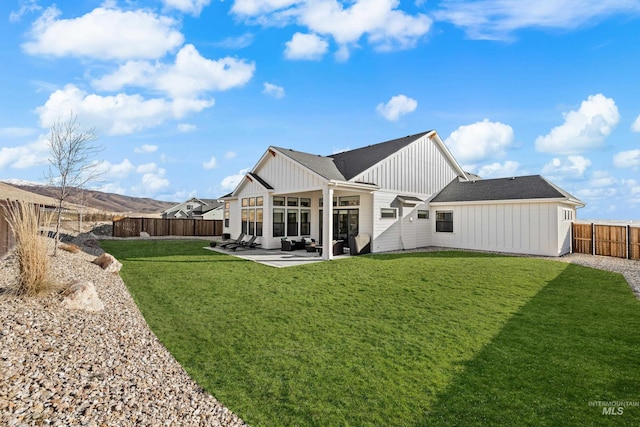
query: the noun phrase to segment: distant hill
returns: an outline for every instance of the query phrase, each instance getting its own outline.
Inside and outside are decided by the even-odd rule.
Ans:
[[[178,203],[161,201],[148,198],[140,198],[132,197],[111,193],[107,193],[91,190],[85,190],[81,193],[74,188],[66,200],[69,203],[81,205],[101,211],[115,213],[126,214],[157,214]],[[0,199],[11,198],[17,198],[17,194],[22,195],[22,198],[37,203],[51,204],[51,200],[55,201],[56,195],[54,189],[48,186],[23,184],[18,185],[14,184],[0,183]],[[30,195],[22,193],[17,193],[17,191],[22,191],[32,194]],[[45,198],[39,199],[33,195]],[[84,197],[84,203],[80,200]]]

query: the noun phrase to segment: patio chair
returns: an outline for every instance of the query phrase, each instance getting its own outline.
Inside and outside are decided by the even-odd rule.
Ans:
[[[258,244],[254,241],[257,239],[257,236],[251,236],[251,238],[247,241],[240,244],[235,245],[231,245],[231,246],[227,248],[235,252],[238,249],[255,249]]]
[[[239,248],[248,247],[254,244],[257,237],[255,236],[250,236],[250,240],[240,242],[236,244],[231,244],[226,247],[226,249],[235,251]]]
[[[307,252],[315,252],[317,251],[316,247],[316,243],[315,239],[311,238],[305,238],[304,240],[305,244],[305,248]]]
[[[238,243],[242,242],[246,234],[247,233],[242,232],[235,240],[230,240],[218,246],[222,248],[227,248],[227,246],[232,245],[238,244]]]

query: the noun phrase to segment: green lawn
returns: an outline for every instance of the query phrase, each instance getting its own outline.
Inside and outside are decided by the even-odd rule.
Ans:
[[[595,401],[640,402],[640,305],[620,275],[554,261],[463,252],[440,252],[366,256],[278,269],[202,249],[206,241],[102,241],[101,246],[124,263],[121,275],[153,331],[195,380],[252,426],[339,426],[640,425],[640,406],[626,406],[622,415],[602,415],[603,407],[589,405]]]

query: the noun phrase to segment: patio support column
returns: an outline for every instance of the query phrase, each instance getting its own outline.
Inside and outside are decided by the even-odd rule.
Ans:
[[[331,260],[333,257],[332,245],[333,227],[333,199],[334,189],[327,185],[323,190],[323,225],[322,248],[323,246],[322,254],[323,260]]]

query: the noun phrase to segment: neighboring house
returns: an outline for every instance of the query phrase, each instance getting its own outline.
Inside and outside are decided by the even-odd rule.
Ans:
[[[341,240],[350,245],[356,235],[369,235],[371,252],[411,249],[428,246],[438,246],[558,256],[567,252],[570,224],[575,218],[575,210],[585,204],[538,176],[501,180],[482,180],[476,175],[465,173],[434,130],[328,156],[323,156],[270,146],[232,193],[221,198],[224,202],[224,231],[235,237],[242,232],[260,237],[261,247],[268,249],[279,248],[283,237],[296,240],[306,237],[313,238],[320,243]],[[332,251],[323,250],[323,258],[332,259]]]
[[[216,199],[207,199],[191,198],[191,199],[176,205],[162,212],[162,218],[167,219],[204,219],[223,220],[223,209],[224,203]]]

